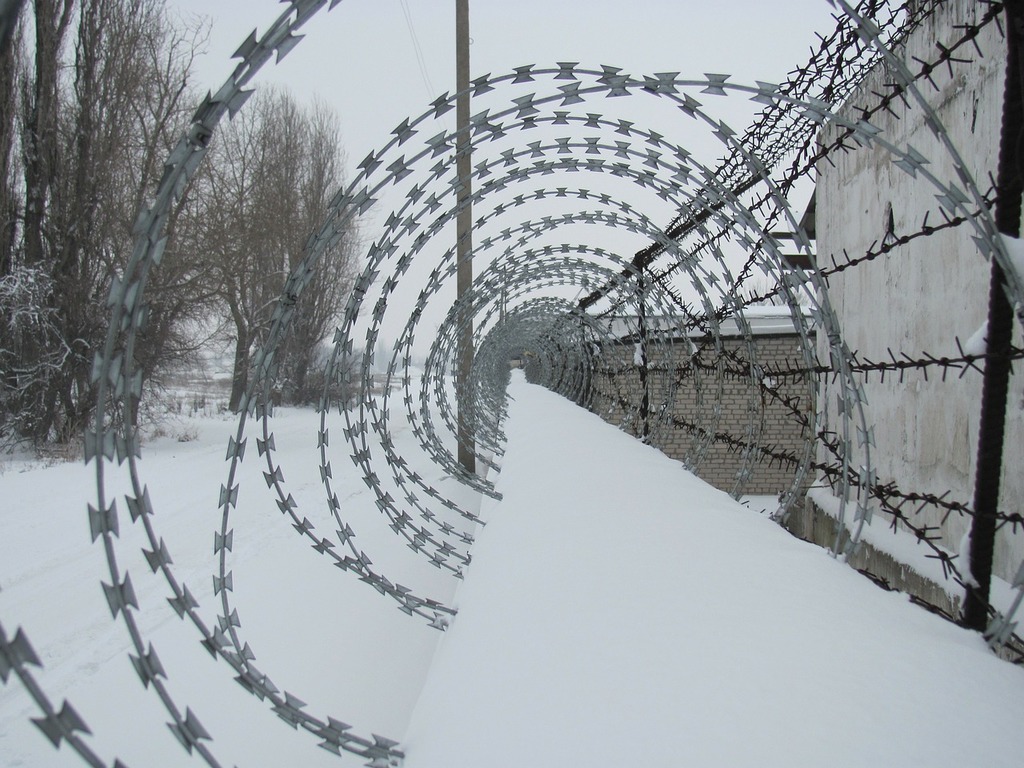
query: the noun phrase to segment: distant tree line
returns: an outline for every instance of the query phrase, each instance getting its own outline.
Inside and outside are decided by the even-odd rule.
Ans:
[[[30,0],[0,59],[0,442],[25,439],[39,442],[76,440],[98,407],[90,367],[107,331],[105,298],[132,248],[132,224],[160,177],[164,158],[188,123],[196,98],[191,67],[204,38],[202,27],[172,18],[163,0]],[[147,287],[148,317],[134,360],[150,387],[196,352],[212,328],[220,328],[235,340],[231,406],[236,407],[247,382],[250,358],[268,329],[268,319],[288,272],[301,255],[304,243],[323,219],[329,199],[342,180],[337,117],[322,105],[302,106],[284,90],[261,93],[219,133],[205,165],[170,220],[168,249]],[[313,402],[317,394],[320,347],[348,294],[355,267],[354,231],[325,256],[279,355],[282,398],[295,402]]]

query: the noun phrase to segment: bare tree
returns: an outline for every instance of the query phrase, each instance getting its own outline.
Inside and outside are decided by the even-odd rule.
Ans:
[[[105,291],[130,252],[132,223],[147,192],[158,180],[162,159],[187,120],[187,77],[198,38],[196,29],[179,31],[170,23],[161,0],[36,0],[32,5],[35,36],[20,84],[19,103],[23,206],[6,270],[21,277],[10,282],[2,310],[7,326],[20,317],[18,344],[2,343],[0,413],[9,430],[40,440],[66,441],[78,435],[96,408],[94,385],[90,375],[92,359],[106,331]],[[165,341],[182,313],[195,307],[197,302],[154,292],[148,339]],[[151,376],[168,345],[140,344],[143,370]],[[181,266],[188,253],[171,249],[168,274],[194,271],[194,266]],[[46,301],[37,312],[6,302],[18,300]]]
[[[298,312],[285,342],[281,366],[284,379],[285,396],[293,403],[308,404],[316,401],[322,387],[322,370],[325,364],[321,350],[322,343],[333,327],[350,292],[356,272],[358,236],[353,225],[327,250],[304,293]],[[338,142],[339,127],[337,115],[318,102],[307,113],[307,151],[300,183],[300,220],[295,222],[297,229],[296,234],[305,239],[320,227],[326,217],[332,193],[341,182],[341,155]],[[295,267],[300,251],[292,251],[290,267]]]
[[[0,59],[0,439],[67,440],[77,436],[97,408],[91,362],[107,331],[105,294],[131,251],[134,218],[162,172],[162,161],[188,121],[190,67],[201,36],[197,29],[179,29],[168,19],[164,0],[35,0],[26,7],[31,41],[16,34]],[[152,272],[146,290],[148,320],[135,347],[136,365],[148,382],[196,345],[181,329],[220,306],[236,339],[233,407],[246,385],[250,354],[266,333],[269,314],[307,240],[326,215],[329,195],[341,182],[336,118],[321,105],[303,109],[287,94],[270,93],[229,126],[214,157],[170,219],[169,242],[159,269]],[[326,255],[307,289],[279,356],[281,380],[290,400],[308,401],[321,343],[347,294],[352,277],[352,241],[344,236]]]
[[[257,96],[251,106],[228,126],[212,150],[204,197],[208,200],[204,237],[211,260],[219,274],[219,293],[235,340],[230,408],[236,409],[247,386],[252,353],[266,337],[271,313],[287,276],[302,256],[305,244],[325,219],[331,194],[341,181],[337,117],[320,104],[304,109],[285,91],[268,91]],[[325,253],[314,276],[305,289],[282,349],[277,353],[282,396],[292,402],[310,402],[315,398],[311,373],[318,363],[320,346],[348,294],[354,274],[354,233],[348,234]]]

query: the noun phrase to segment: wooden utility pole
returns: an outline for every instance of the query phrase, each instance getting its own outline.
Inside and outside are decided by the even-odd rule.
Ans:
[[[468,0],[456,0],[456,88],[458,93],[456,106],[457,136],[456,147],[458,184],[457,193],[457,300],[462,301],[471,291],[473,279],[472,254],[471,155],[469,128],[470,117],[469,6]],[[460,335],[458,347],[458,390],[463,394],[458,399],[458,457],[460,465],[469,473],[475,473],[475,460],[474,441],[465,409],[468,399],[469,378],[473,362],[473,333],[471,308],[466,305],[460,324]]]

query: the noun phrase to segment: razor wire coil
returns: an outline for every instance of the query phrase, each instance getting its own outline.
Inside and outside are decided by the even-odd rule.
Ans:
[[[982,193],[919,87],[982,54],[980,33],[999,19],[999,3],[980,3],[980,16],[913,70],[892,52],[935,11],[932,3],[863,3],[855,8],[840,1],[836,30],[786,84],[742,84],[718,73],[687,79],[674,72],[633,76],[616,67],[563,62],[475,79],[470,95],[491,105],[473,115],[466,137],[438,122],[458,97],[444,93],[421,115],[402,121],[382,148],[366,155],[354,180],[334,195],[329,215],[288,280],[249,379],[217,504],[222,519],[214,535],[216,614],[212,620],[173,568],[172,552],[153,522],[154,508],[141,472],[139,436],[129,424],[114,426],[101,414],[85,437],[85,460],[95,468],[97,493],[88,510],[92,541],[101,541],[110,581],[102,587],[112,614],[128,630],[135,670],[167,711],[175,739],[210,766],[222,765],[197,714],[176,702],[167,673],[135,617],[141,610],[129,573],[118,558],[119,514],[109,479],[124,464],[131,489],[123,503],[148,540],[145,561],[168,585],[170,606],[241,685],[327,751],[355,753],[378,767],[398,764],[404,755],[392,738],[360,735],[339,718],[311,714],[300,697],[278,687],[258,665],[231,595],[236,587],[231,562],[242,463],[253,431],[268,493],[296,533],[343,574],[357,577],[409,615],[443,631],[456,609],[389,578],[359,546],[332,478],[339,445],[358,469],[378,510],[404,545],[456,579],[470,566],[475,527],[487,521],[431,483],[422,461],[439,468],[478,495],[497,496],[490,478],[464,472],[455,456],[461,417],[471,426],[477,462],[491,471],[499,469],[509,360],[528,351],[527,376],[593,409],[597,390],[621,412],[621,425],[655,445],[678,430],[690,436],[685,465],[696,469],[720,443],[741,457],[731,493],[741,495],[755,465],[766,460],[793,471],[775,516],[784,517],[813,472],[831,481],[840,499],[838,555],[854,550],[875,505],[914,534],[961,584],[966,576],[935,539],[935,526],[916,522],[924,506],[970,517],[968,503],[880,479],[872,458],[872,428],[864,385],[871,375],[969,375],[985,357],[958,346],[958,356],[889,349],[889,360],[873,360],[848,347],[829,299],[829,278],[870,264],[914,240],[968,228],[981,257],[997,259],[1009,276],[1009,294],[1020,303],[1024,281],[990,219],[991,192]],[[288,490],[273,431],[275,356],[323,252],[353,220],[395,197],[400,199],[371,245],[334,339],[316,438],[324,497],[319,513],[305,509]],[[143,393],[133,354],[145,317],[145,283],[163,254],[167,213],[197,171],[220,119],[243,108],[253,76],[272,58],[284,58],[300,40],[298,30],[332,0],[289,0],[288,8],[263,36],[250,35],[235,54],[241,61],[225,85],[201,104],[188,131],[171,153],[155,202],[138,216],[136,249],[110,291],[111,329],[93,368],[101,404],[112,398],[133,411]],[[824,254],[831,267],[786,269],[777,227],[786,226],[798,251],[821,262],[786,195],[820,163],[855,146],[878,151],[935,195],[942,222],[879,238],[863,253]],[[65,742],[91,766],[107,766],[83,737],[89,726],[67,701],[56,708],[30,672],[41,661],[20,629],[10,639],[0,629],[0,678],[15,677],[44,712],[35,722],[56,747]],[[447,293],[459,266],[454,247],[440,246],[457,216],[460,184],[454,172],[460,138],[472,146],[477,238],[473,258],[489,260],[469,294],[448,305]],[[740,295],[754,267],[775,276],[800,341],[792,362],[764,361],[747,313],[766,294]],[[641,98],[670,104],[686,126],[697,126],[717,141],[726,160],[709,166],[653,126],[639,126],[614,112]],[[871,120],[898,109],[917,110],[952,162],[954,181],[936,174],[914,146],[890,138]],[[714,99],[749,98],[765,108],[742,136],[714,116]],[[801,430],[800,450],[777,447],[764,423],[765,402],[779,403]],[[881,61],[893,80],[856,114],[837,107]],[[722,424],[722,397],[728,380],[750,381],[744,423],[733,432]],[[420,376],[411,363],[424,319],[446,305]],[[630,258],[597,245],[606,229],[629,233],[646,248]],[[472,319],[475,362],[468,380],[457,381],[458,344]],[[396,311],[406,314],[389,360],[377,360],[375,345]],[[422,456],[404,456],[395,444],[394,416],[409,424]],[[824,389],[835,400],[837,424],[805,408]],[[673,406],[683,387],[693,388],[696,417],[680,417]],[[664,230],[645,211],[646,206],[679,212]],[[736,324],[737,348],[722,344],[725,321]],[[393,300],[411,281],[420,289],[406,305]],[[1011,641],[1012,628],[996,614],[993,631]],[[999,523],[1015,529],[1022,515],[1004,511]],[[835,134],[819,146],[813,141],[827,122]],[[357,395],[352,408],[335,394],[352,387]],[[851,534],[841,527],[848,506],[854,508]],[[727,251],[733,245],[746,255],[738,268]],[[697,295],[684,300],[679,281]],[[554,205],[547,216],[527,211]],[[639,371],[640,385],[622,382]]]

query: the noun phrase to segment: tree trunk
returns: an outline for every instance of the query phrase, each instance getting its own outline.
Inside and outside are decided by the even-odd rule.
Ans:
[[[244,330],[241,326],[237,326],[231,391],[229,402],[229,409],[233,412],[237,412],[248,384],[249,362],[249,353],[250,343]]]
[[[19,213],[19,197],[16,193],[14,183],[13,151],[15,146],[17,105],[16,93],[17,55],[20,50],[20,34],[0,52],[0,277],[11,274],[13,266],[13,255],[17,234],[17,221]]]
[[[24,142],[26,200],[24,230],[25,257],[28,265],[41,263],[46,255],[44,229],[49,193],[58,169],[57,143],[59,59],[61,46],[71,18],[73,0],[35,0],[35,82],[27,107]]]

